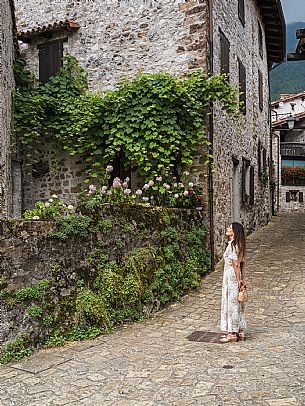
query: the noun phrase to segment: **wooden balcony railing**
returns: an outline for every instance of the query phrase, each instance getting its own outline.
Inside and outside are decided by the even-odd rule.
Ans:
[[[280,146],[281,155],[288,156],[301,157],[305,157],[305,143],[281,143]]]
[[[283,186],[305,186],[305,176],[304,178],[294,177],[284,177],[282,176],[281,182]]]

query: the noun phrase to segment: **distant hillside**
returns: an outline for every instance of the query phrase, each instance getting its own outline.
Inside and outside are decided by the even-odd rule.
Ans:
[[[305,91],[305,61],[301,61],[295,62],[285,62],[271,71],[270,75],[271,87],[271,99],[274,100],[278,99],[280,94],[289,93],[287,94],[300,92]],[[296,30],[301,28],[305,28],[305,22],[295,22],[287,25],[287,53],[294,52],[296,48],[298,41],[296,38]]]

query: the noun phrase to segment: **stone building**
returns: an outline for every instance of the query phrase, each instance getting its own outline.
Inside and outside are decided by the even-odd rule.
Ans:
[[[305,189],[305,92],[291,95],[282,95],[280,100],[275,101],[271,104],[271,108],[273,135],[273,143],[275,175],[277,186],[276,202],[278,210],[282,212],[301,211],[305,211],[304,197]]]
[[[14,186],[12,183],[12,163],[11,159],[12,129],[12,94],[14,87],[13,65],[14,53],[14,45],[13,36],[15,20],[14,21],[13,1],[0,0],[0,217],[11,215],[13,210],[12,195]]]
[[[83,67],[89,71],[90,90],[114,87],[121,77],[134,74],[140,69],[146,72],[168,71],[179,76],[185,71],[202,68],[211,73],[229,73],[231,83],[241,86],[244,120],[239,127],[216,105],[210,123],[209,133],[215,166],[210,172],[208,182],[202,173],[206,171],[199,153],[194,163],[198,171],[196,182],[207,187],[209,198],[209,213],[211,228],[212,248],[215,238],[217,254],[222,251],[225,240],[225,229],[232,220],[242,221],[248,232],[268,222],[271,214],[271,205],[268,178],[271,159],[268,70],[273,64],[283,60],[285,51],[285,26],[280,0],[231,0],[188,0],[105,0],[78,1],[66,0],[19,0],[16,4],[16,15],[22,52],[26,57],[29,67],[44,81],[58,69],[62,55],[68,52],[77,57]],[[64,160],[58,173],[49,172],[53,152],[48,150],[38,177],[24,176],[24,207],[32,206],[35,200],[48,197],[49,193],[56,192],[66,199],[73,199],[73,193],[78,193],[81,182],[77,168],[72,158]]]

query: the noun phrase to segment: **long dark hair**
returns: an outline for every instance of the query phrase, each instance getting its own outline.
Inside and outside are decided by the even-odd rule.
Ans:
[[[232,243],[234,247],[238,249],[238,253],[239,261],[243,262],[245,256],[246,250],[245,237],[244,228],[242,224],[233,221],[232,225],[232,229],[234,233],[234,238]]]

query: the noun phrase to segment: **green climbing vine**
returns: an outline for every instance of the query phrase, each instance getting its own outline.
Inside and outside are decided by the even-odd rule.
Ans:
[[[88,91],[87,74],[74,57],[66,56],[61,70],[45,84],[39,84],[32,74],[26,71],[24,61],[18,58],[15,65],[16,82],[15,105],[15,130],[22,146],[23,154],[30,160],[39,153],[40,140],[47,138],[71,154],[83,158],[86,163],[86,171],[89,177],[97,178],[106,165],[112,163],[116,157],[123,156],[126,163],[135,165],[140,168],[143,174],[159,173],[165,168],[190,166],[198,144],[207,144],[205,129],[208,108],[211,102],[218,100],[222,103],[222,108],[231,114],[238,112],[237,90],[227,81],[225,75],[208,77],[200,69],[180,79],[166,72],[155,74],[138,73],[135,78],[123,80],[115,90],[108,90],[95,94]]]

